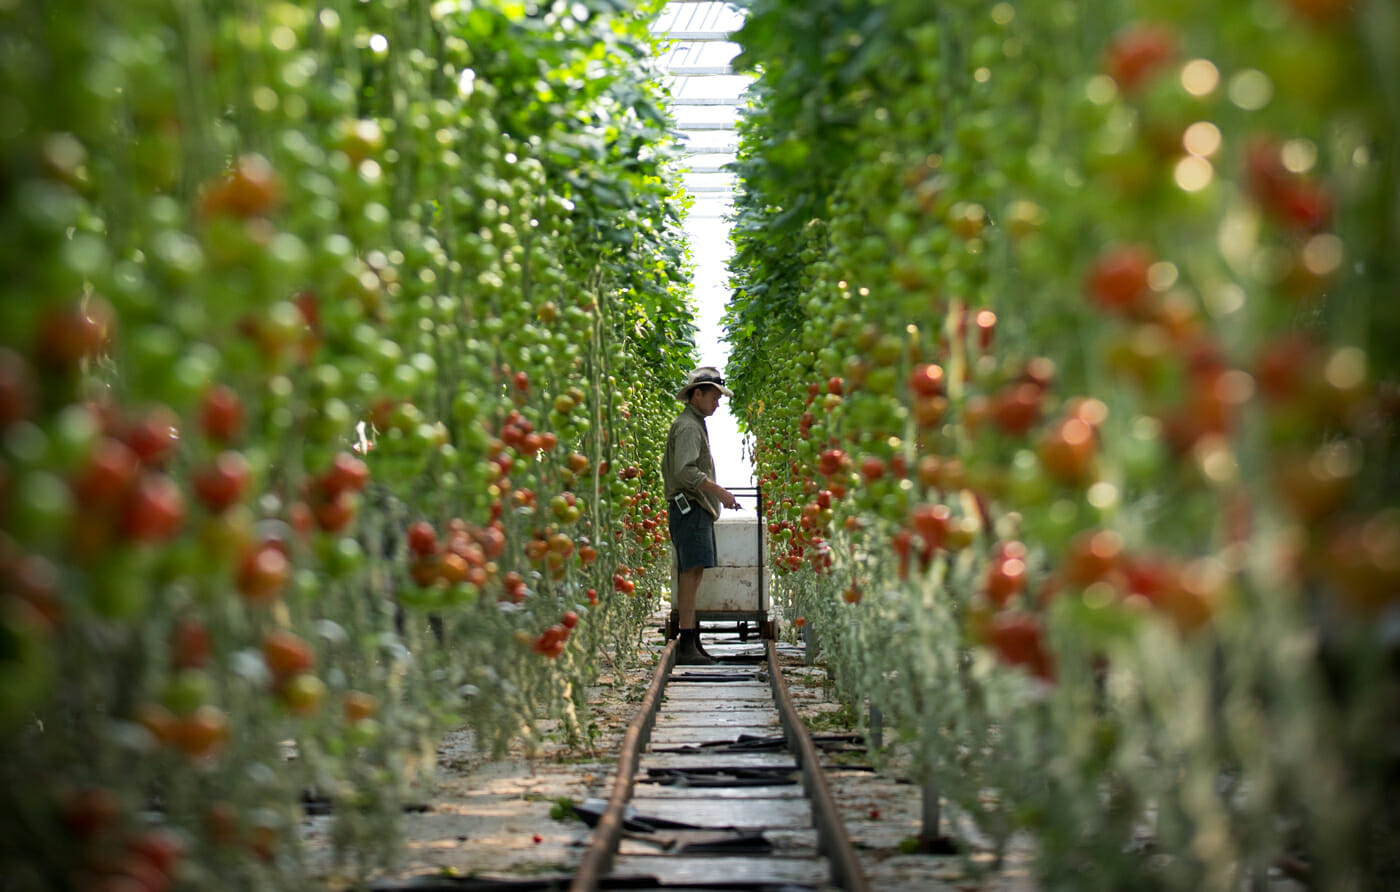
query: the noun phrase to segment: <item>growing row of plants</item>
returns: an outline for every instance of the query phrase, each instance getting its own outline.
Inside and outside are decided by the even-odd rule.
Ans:
[[[1400,257],[1400,8],[1393,3],[1260,0],[1251,3],[809,2],[755,0],[741,32],[739,65],[759,74],[741,130],[728,367],[768,494],[775,588],[812,627],[849,702],[877,707],[912,750],[918,775],[934,781],[998,854],[1018,829],[1037,837],[1040,878],[1052,888],[1222,888],[1253,884],[1281,865],[1322,888],[1382,887],[1396,880],[1394,625],[1400,573],[1396,462]]]
[[[541,719],[556,719],[572,741],[589,733],[581,711],[601,647],[628,653],[666,571],[653,465],[693,350],[678,176],[647,25],[659,4],[628,11],[604,0],[549,4],[329,0],[326,4],[58,0],[0,4],[0,257],[0,773],[0,866],[8,889],[294,888],[306,880],[298,836],[305,796],[329,803],[337,852],[361,875],[393,861],[396,824],[445,727],[467,722],[483,750],[537,737]]]

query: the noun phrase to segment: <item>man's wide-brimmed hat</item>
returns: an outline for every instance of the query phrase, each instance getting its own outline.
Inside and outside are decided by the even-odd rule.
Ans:
[[[725,397],[732,398],[734,393],[725,386],[724,378],[715,367],[702,366],[695,369],[689,374],[686,385],[677,394],[677,398],[683,401],[688,401],[691,392],[695,387],[705,384],[711,384],[717,387]]]

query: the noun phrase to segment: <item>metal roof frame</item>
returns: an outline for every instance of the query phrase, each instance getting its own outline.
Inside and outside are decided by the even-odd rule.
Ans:
[[[684,141],[688,134],[733,134],[736,130],[736,120],[745,103],[742,95],[714,95],[720,78],[737,76],[730,64],[715,64],[714,57],[724,44],[731,44],[730,35],[742,24],[743,10],[723,0],[670,0],[653,29],[653,36],[671,43],[671,49],[662,56],[660,72],[673,83],[671,104],[676,108],[731,108],[735,114],[722,121],[678,120],[676,129]],[[699,174],[725,174],[721,167],[734,159],[737,145],[733,140],[717,145],[686,145],[682,154],[688,163],[688,172]],[[693,185],[686,190],[708,205],[734,191],[731,185]],[[739,50],[736,45],[730,59]],[[687,91],[701,95],[684,95]],[[704,219],[710,215],[694,215]]]

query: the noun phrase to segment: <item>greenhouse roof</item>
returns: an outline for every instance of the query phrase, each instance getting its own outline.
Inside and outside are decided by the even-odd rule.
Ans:
[[[728,38],[743,24],[743,12],[730,3],[707,0],[672,0],[663,10],[651,29],[656,36],[673,41],[665,46],[661,62],[672,97],[678,132],[687,151],[686,189],[696,200],[690,216],[703,219],[722,217],[733,204],[734,176],[721,168],[735,159],[736,141],[735,124],[744,91],[752,80],[748,75],[734,74],[731,64],[740,47]]]

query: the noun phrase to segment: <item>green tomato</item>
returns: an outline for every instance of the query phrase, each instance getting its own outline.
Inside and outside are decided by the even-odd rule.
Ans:
[[[150,555],[131,549],[118,549],[103,558],[91,576],[90,605],[99,617],[117,621],[126,620],[138,615],[145,609],[150,597]]]
[[[89,454],[100,433],[98,421],[93,412],[85,406],[74,404],[66,407],[58,414],[51,426],[51,436],[49,442],[48,459],[61,469],[72,469]]]
[[[1051,484],[1034,452],[1028,449],[1021,449],[1014,456],[1011,463],[1010,472],[1006,478],[1006,494],[1014,506],[1022,510],[1042,506],[1048,501],[1051,491]]]
[[[62,478],[49,472],[34,470],[24,474],[14,483],[13,520],[9,527],[13,534],[22,535],[25,542],[48,543],[60,541],[68,527],[75,508],[70,490]]]
[[[339,537],[324,537],[317,542],[318,555],[327,573],[333,578],[344,578],[358,570],[364,564],[365,554],[359,542],[354,537],[343,536]]]
[[[375,718],[363,718],[350,723],[346,730],[346,739],[351,745],[361,747],[370,746],[374,744],[382,737],[383,727]]]
[[[168,681],[163,697],[164,704],[177,716],[188,716],[201,706],[210,702],[213,690],[213,680],[205,670],[189,668],[180,670]]]

